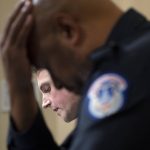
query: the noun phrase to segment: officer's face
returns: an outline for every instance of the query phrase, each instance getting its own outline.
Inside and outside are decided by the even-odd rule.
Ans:
[[[39,70],[37,73],[37,78],[38,86],[42,94],[42,104],[43,108],[50,108],[58,114],[64,121],[69,122],[76,118],[77,116],[77,111],[80,97],[77,95],[63,88],[60,90],[56,89],[54,85],[50,75],[47,70],[43,69],[44,70]]]

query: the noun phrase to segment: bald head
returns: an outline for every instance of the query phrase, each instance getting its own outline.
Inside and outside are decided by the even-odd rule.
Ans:
[[[37,37],[41,37],[41,35],[45,35],[48,32],[55,33],[55,34],[61,30],[59,25],[63,24],[65,29],[69,25],[65,25],[62,22],[62,20],[68,23],[69,22],[73,24],[74,23],[78,24],[78,29],[82,32],[81,37],[79,42],[84,41],[84,37],[90,39],[87,41],[88,45],[87,46],[91,49],[93,49],[103,44],[107,38],[112,28],[120,16],[121,16],[122,12],[111,0],[59,0],[32,0],[34,7],[33,11],[35,18],[35,22],[36,26],[38,29],[38,35],[35,36]],[[99,40],[101,41],[97,41],[97,37]],[[91,39],[93,41],[89,42]]]
[[[33,0],[33,12],[35,20],[35,25],[33,31],[31,35],[31,42],[30,47],[32,46],[29,53],[32,54],[30,58],[34,65],[50,70],[54,81],[54,83],[56,79],[63,85],[70,90],[75,89],[81,89],[87,77],[90,70],[91,64],[88,59],[90,53],[96,48],[102,45],[106,40],[112,28],[122,13],[120,9],[116,6],[109,0],[46,0]]]
[[[43,13],[46,14],[48,12],[52,13],[57,12],[62,12],[71,13],[72,15],[76,15],[77,18],[77,15],[83,19],[91,19],[91,15],[93,18],[95,15],[95,17],[101,14],[102,16],[106,11],[108,15],[109,11],[113,11],[111,10],[110,10],[114,4],[109,0],[91,0],[93,1],[87,0],[33,0],[33,4],[37,7],[40,12],[43,10],[42,14]]]

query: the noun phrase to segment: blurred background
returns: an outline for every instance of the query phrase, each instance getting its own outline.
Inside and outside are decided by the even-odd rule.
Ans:
[[[7,86],[3,72],[3,70],[0,61],[0,150],[6,150],[6,143],[7,131],[9,123],[8,122],[10,106],[9,103],[9,98]],[[74,127],[75,125],[75,121],[70,123],[66,123],[63,121],[58,117],[49,109],[47,110],[42,110],[43,113],[45,117],[45,119],[54,136],[55,140],[60,144],[63,140]],[[150,1],[148,0],[113,0],[117,5],[121,7],[124,11],[129,8],[132,7],[138,10],[144,14],[149,20],[150,18]],[[14,8],[14,7],[19,0],[0,0],[0,38],[6,23],[6,21],[8,17]],[[41,96],[37,88],[36,81],[33,77],[33,81],[35,89],[36,96],[39,103],[40,106],[41,104]]]

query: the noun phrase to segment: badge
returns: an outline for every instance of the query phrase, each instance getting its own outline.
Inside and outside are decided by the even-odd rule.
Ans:
[[[114,74],[110,73],[112,74],[107,74],[103,75],[96,79],[90,88],[88,92],[88,98],[89,100],[88,109],[90,113],[93,117],[101,119],[111,115],[119,111],[122,107],[124,103],[124,93],[127,88],[127,83],[120,75]]]

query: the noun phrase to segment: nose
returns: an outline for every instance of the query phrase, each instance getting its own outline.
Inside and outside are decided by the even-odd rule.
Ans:
[[[46,108],[51,106],[51,102],[50,99],[44,98],[43,97],[42,106],[44,108]]]

